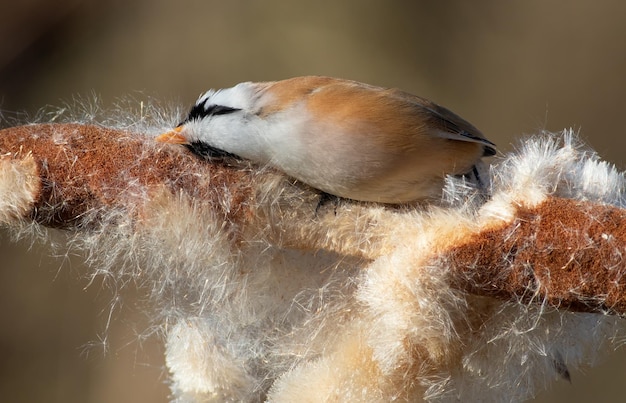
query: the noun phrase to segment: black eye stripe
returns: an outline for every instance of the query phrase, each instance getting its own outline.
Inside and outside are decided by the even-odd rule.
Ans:
[[[206,111],[207,114],[212,115],[220,115],[229,114],[238,111],[242,110],[241,109],[220,105],[211,105]]]
[[[232,113],[242,110],[238,108],[234,108],[222,105],[210,105],[207,109],[206,104],[206,100],[204,102],[194,105],[191,109],[188,115],[185,119],[181,124],[194,120],[199,119],[210,116],[223,115]]]
[[[194,141],[189,144],[186,144],[186,147],[195,154],[201,157],[209,159],[214,158],[229,158],[240,159],[239,157],[231,153],[222,150],[212,146],[206,143],[198,141]]]

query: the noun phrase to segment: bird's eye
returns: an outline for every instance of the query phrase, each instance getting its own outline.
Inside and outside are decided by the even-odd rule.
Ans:
[[[206,106],[206,101],[201,103],[194,105],[185,119],[181,124],[183,124],[193,120],[200,119],[211,116],[222,115],[233,113],[242,110],[240,109],[222,105],[218,105],[214,104]]]

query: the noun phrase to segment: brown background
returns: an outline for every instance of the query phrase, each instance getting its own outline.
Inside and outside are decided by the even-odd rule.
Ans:
[[[273,80],[311,73],[349,78],[383,86],[397,87],[436,100],[475,124],[506,153],[518,137],[544,129],[556,131],[573,126],[606,159],[624,169],[624,129],[626,125],[626,4],[622,1],[532,0],[512,2],[492,1],[325,1],[304,2],[266,1],[191,1],[143,0],[125,1],[63,0],[0,1],[0,107],[6,116],[18,111],[34,114],[45,105],[60,105],[76,96],[96,94],[105,110],[127,94],[143,100],[151,96],[167,102],[189,105],[207,88],[225,87],[241,81]],[[121,290],[110,330],[105,332],[113,292],[99,281],[89,286],[80,257],[66,256],[62,247],[53,259],[50,250],[27,242],[11,243],[6,233],[0,233],[0,400],[16,402],[156,402],[168,400],[160,344],[137,339],[147,324],[132,290]],[[549,402],[622,401],[626,390],[626,354],[618,352],[594,369],[573,373],[573,383],[559,382],[537,401]],[[104,354],[101,341],[106,338],[109,348]]]

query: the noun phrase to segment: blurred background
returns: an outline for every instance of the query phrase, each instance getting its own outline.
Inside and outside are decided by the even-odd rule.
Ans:
[[[20,111],[32,115],[47,105],[59,106],[77,96],[97,95],[104,110],[128,95],[139,99],[153,97],[165,102],[190,106],[201,92],[241,82],[271,80],[310,74],[342,77],[419,94],[448,107],[477,126],[506,153],[519,138],[545,129],[555,131],[573,127],[605,159],[624,169],[626,113],[626,3],[622,1],[589,1],[579,0],[504,2],[495,0],[463,1],[370,0],[291,2],[280,0],[253,1],[81,0],[0,0],[0,108],[6,117]],[[8,234],[0,232],[0,400],[15,402],[165,402],[169,398],[161,347],[158,341],[138,338],[148,322],[137,305],[140,295],[129,289],[116,294],[96,281],[91,286],[81,258],[63,255],[54,259],[49,248],[24,242],[11,243]],[[572,373],[572,383],[560,382],[537,398],[539,402],[623,401],[626,376],[626,353],[617,351],[595,368]],[[114,294],[118,301],[107,330]]]

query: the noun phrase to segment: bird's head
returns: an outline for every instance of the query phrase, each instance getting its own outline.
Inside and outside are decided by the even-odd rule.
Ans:
[[[248,121],[254,105],[254,95],[249,83],[241,83],[234,87],[220,90],[210,90],[199,97],[184,120],[173,129],[156,137],[156,142],[184,145],[197,154],[204,157],[220,157],[237,155],[237,133],[242,133],[242,126]]]

